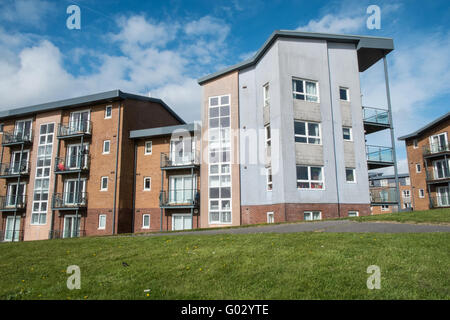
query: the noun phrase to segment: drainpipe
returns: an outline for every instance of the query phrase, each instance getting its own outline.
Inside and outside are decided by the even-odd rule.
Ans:
[[[385,80],[386,92],[388,107],[388,113],[390,125],[391,144],[393,157],[394,167],[395,182],[397,191],[397,199],[398,211],[402,211],[399,190],[399,182],[396,155],[395,145],[394,130],[392,119],[392,113],[390,93],[388,74],[388,68],[387,64],[386,53],[383,57],[384,69]]]
[[[80,185],[81,187],[81,168],[82,170],[81,163],[84,150],[84,137],[82,134],[81,139],[81,144],[79,152],[78,156],[77,154],[78,160],[77,158],[79,168],[77,182],[77,205],[79,206],[81,202],[80,200],[82,199],[81,190]],[[79,232],[81,224],[79,220],[82,220],[80,219],[79,218],[79,209],[77,206],[75,218],[76,224],[76,228],[78,236],[79,238]]]
[[[161,169],[161,188],[159,200],[160,202],[160,231],[164,230],[163,229],[163,210],[162,206],[164,199],[163,200],[164,195],[163,191],[164,183],[164,171],[165,170]]]
[[[54,215],[53,204],[51,210],[50,224],[50,228],[49,239],[51,239],[55,236],[53,235],[54,229]],[[56,192],[58,176],[55,173],[53,189],[53,194],[57,193]],[[60,149],[60,139],[57,138],[57,148],[56,157],[59,157]],[[55,165],[57,165],[56,163],[55,161]],[[52,200],[53,202],[53,198],[52,196]],[[58,132],[57,133],[58,135]]]
[[[133,178],[133,186],[132,205],[132,233],[136,232],[135,231],[135,210],[136,190],[136,181],[137,161],[137,144],[135,139],[134,144],[134,159]]]
[[[112,232],[113,236],[115,234],[116,224],[116,205],[117,199],[116,201],[117,191],[118,167],[119,156],[120,138],[120,134],[121,114],[121,109],[122,103],[123,102],[119,103],[118,112],[117,134],[116,151],[116,155],[115,176],[114,192],[113,211],[113,215]]]

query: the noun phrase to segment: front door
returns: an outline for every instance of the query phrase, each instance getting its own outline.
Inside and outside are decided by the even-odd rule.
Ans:
[[[438,187],[437,190],[437,195],[438,205],[441,206],[450,206],[449,195],[449,188],[447,187]]]
[[[63,238],[69,238],[78,237],[79,235],[80,225],[79,220],[80,222],[80,218],[76,219],[76,216],[72,215],[69,215],[64,217],[64,227]]]
[[[192,228],[192,218],[190,214],[173,214],[172,217],[172,230],[188,230]]]
[[[6,225],[5,232],[4,241],[17,241],[19,240],[20,226],[20,216],[16,216],[16,220],[15,227],[14,226],[14,217],[12,216],[8,216],[6,220]]]

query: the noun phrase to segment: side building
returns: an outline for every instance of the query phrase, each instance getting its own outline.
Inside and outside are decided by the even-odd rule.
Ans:
[[[448,137],[450,130],[450,111],[416,131],[410,134],[400,137],[399,140],[405,141],[407,155],[408,167],[413,188],[412,193],[413,200],[415,204],[415,210],[423,210],[437,208],[450,207],[450,150]]]
[[[2,241],[37,240],[42,239],[114,234],[132,231],[133,215],[132,207],[133,171],[134,142],[128,138],[130,130],[184,124],[183,120],[179,117],[161,100],[114,90],[102,93],[0,112],[0,119],[2,130],[2,147],[0,159],[0,181],[2,193],[0,197],[0,228]]]
[[[396,187],[396,180],[394,175],[385,175],[377,173],[379,174],[370,174],[369,179],[371,199],[371,203],[383,203],[380,205],[370,207],[372,214],[379,214],[397,212],[398,210],[398,204],[396,198],[396,193],[398,189],[400,193],[401,207],[401,211],[408,211],[413,210],[414,206],[412,195],[412,188],[410,178],[408,173],[402,174],[398,174],[398,187]]]

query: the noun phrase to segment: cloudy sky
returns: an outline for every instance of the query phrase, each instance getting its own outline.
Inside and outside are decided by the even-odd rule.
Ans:
[[[0,6],[0,110],[116,89],[162,98],[188,122],[200,119],[200,88],[195,79],[241,61],[251,56],[276,29],[355,34],[393,37],[396,50],[388,56],[395,131],[397,137],[411,132],[449,111],[450,85],[450,7],[447,0],[419,1],[315,1],[211,0],[197,1],[175,0],[157,1],[123,0],[81,0],[75,1],[57,0],[1,0]],[[379,63],[361,75],[363,105],[386,108],[383,65]],[[81,30],[70,30],[66,27],[67,7],[76,3],[81,9]],[[374,4],[381,8],[381,30],[370,30],[366,28],[367,7]],[[407,172],[406,157],[403,142],[397,142],[400,171]],[[390,140],[386,132],[369,137],[368,143],[385,144]]]

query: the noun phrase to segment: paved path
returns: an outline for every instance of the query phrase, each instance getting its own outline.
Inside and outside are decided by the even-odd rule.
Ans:
[[[249,227],[209,230],[182,232],[175,232],[142,234],[139,236],[164,236],[187,235],[192,235],[231,234],[267,233],[284,233],[307,232],[357,232],[361,233],[365,232],[388,233],[417,233],[440,232],[450,232],[450,226],[446,225],[434,225],[401,223],[379,222],[358,222],[346,220],[333,220],[331,221],[326,221],[302,223],[281,224]]]

